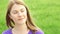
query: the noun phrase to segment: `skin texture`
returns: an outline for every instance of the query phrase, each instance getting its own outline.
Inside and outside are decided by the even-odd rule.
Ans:
[[[12,33],[14,34],[28,34],[29,30],[26,25],[27,16],[27,12],[25,7],[22,5],[14,4],[12,7],[11,12],[10,10],[10,15],[9,15],[12,20],[13,20],[15,24],[13,30],[12,28]],[[23,33],[23,32],[24,32],[25,33]]]
[[[26,22],[27,18],[27,12],[24,6],[22,5],[14,4],[11,10],[10,15],[11,19],[17,24],[22,24]]]

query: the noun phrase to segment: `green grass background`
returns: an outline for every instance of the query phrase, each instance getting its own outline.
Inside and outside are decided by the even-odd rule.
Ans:
[[[28,6],[30,10],[30,14],[31,14],[36,25],[41,28],[44,32],[46,34],[60,34],[60,0],[24,0],[27,5]],[[6,22],[5,20],[6,16],[5,18],[7,9],[8,0],[0,0],[0,34],[2,34],[3,31],[7,29]]]

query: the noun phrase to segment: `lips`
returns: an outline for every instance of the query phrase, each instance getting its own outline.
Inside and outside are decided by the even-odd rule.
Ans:
[[[17,19],[20,20],[25,19],[23,18],[19,18],[21,19]]]

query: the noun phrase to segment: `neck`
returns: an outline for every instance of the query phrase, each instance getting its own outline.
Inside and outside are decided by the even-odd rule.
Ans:
[[[16,24],[15,25],[13,29],[19,31],[27,31],[28,29],[26,25],[27,24],[20,24],[22,25]]]
[[[17,34],[28,34],[29,30],[26,25],[27,24],[23,24],[21,25],[15,24],[15,26],[12,30],[13,34],[16,33]],[[25,33],[23,33],[23,32],[24,32]]]

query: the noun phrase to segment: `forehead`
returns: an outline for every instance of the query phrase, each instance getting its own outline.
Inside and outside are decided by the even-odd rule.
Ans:
[[[25,6],[24,5],[16,4],[15,4],[12,6],[12,10],[16,10],[25,9]]]

